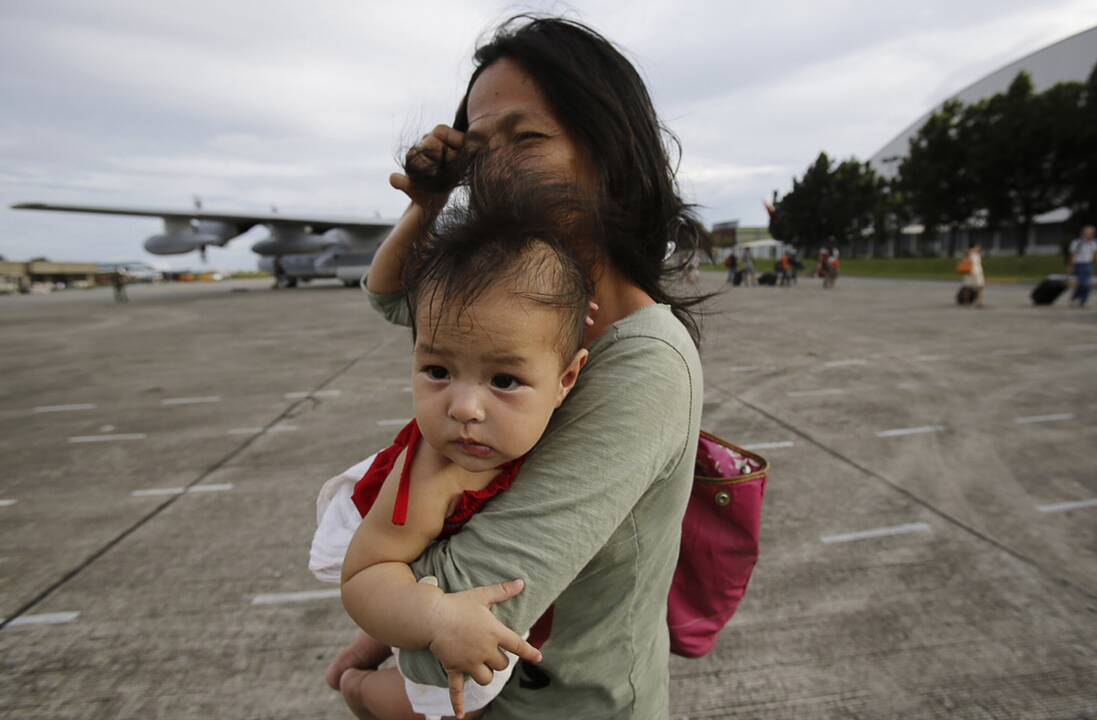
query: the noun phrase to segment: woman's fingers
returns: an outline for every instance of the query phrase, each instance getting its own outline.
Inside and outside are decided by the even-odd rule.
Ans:
[[[437,139],[450,148],[457,150],[461,149],[464,144],[464,133],[456,130],[444,124],[440,124],[435,127],[429,135]]]
[[[448,679],[450,699],[455,716],[459,719],[464,717],[463,692],[465,679],[463,673],[459,671],[448,671]]]
[[[389,178],[390,186],[405,193],[410,193],[413,187],[410,179],[404,173],[392,173]]]
[[[594,318],[599,308],[598,304],[592,301],[589,304],[588,314],[585,320],[587,326],[594,326]]]

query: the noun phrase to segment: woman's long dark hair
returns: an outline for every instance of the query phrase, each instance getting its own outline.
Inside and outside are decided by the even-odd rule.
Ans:
[[[676,137],[660,123],[645,85],[635,68],[606,38],[575,20],[522,14],[503,22],[489,41],[475,50],[475,68],[453,123],[455,130],[468,131],[467,99],[473,85],[485,69],[504,57],[517,62],[533,79],[566,129],[585,149],[598,173],[602,252],[616,270],[658,302],[670,305],[677,318],[685,325],[696,344],[700,342],[700,322],[694,308],[710,296],[678,296],[668,288],[680,276],[696,252],[703,250],[711,257],[711,244],[692,207],[681,199],[667,145],[673,145],[679,158],[682,150]],[[668,249],[676,252],[674,261],[668,260]]]

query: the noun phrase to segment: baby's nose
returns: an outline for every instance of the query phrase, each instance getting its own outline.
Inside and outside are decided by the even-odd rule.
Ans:
[[[484,409],[477,390],[472,388],[456,390],[450,405],[449,414],[452,419],[463,424],[471,422],[482,422],[484,418]]]

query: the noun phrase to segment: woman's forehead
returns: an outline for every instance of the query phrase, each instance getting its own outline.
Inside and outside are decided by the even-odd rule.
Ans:
[[[504,58],[487,67],[476,80],[469,93],[467,110],[470,134],[489,134],[503,123],[515,124],[517,120],[526,118],[556,121],[547,101],[532,77],[514,61]]]

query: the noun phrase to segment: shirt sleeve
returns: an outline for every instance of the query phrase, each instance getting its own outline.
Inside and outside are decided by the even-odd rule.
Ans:
[[[660,338],[628,337],[613,343],[593,359],[580,377],[580,384],[553,417],[545,435],[528,456],[513,487],[490,503],[457,534],[433,545],[412,565],[417,576],[434,575],[445,592],[454,592],[517,578],[525,580],[525,589],[518,597],[496,606],[493,611],[504,624],[520,634],[527,631],[599,551],[653,483],[667,477],[682,460],[687,443],[698,378],[691,377],[690,365],[679,351]],[[439,663],[427,650],[400,653],[399,664],[405,676],[419,683],[446,686],[446,677]]]
[[[396,325],[411,327],[411,320],[410,309],[407,304],[406,293],[402,291],[384,294],[376,293],[366,289],[367,298],[371,306],[389,322]]]

